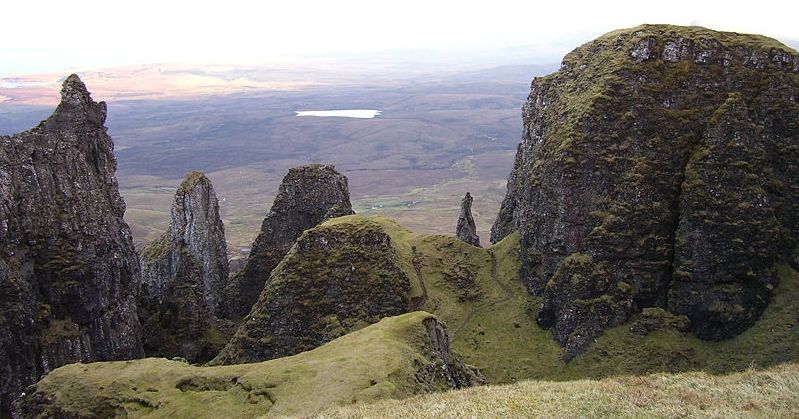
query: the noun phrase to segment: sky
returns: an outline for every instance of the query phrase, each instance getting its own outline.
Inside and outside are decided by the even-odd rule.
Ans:
[[[0,76],[154,63],[231,64],[266,64],[281,57],[327,55],[402,50],[465,51],[494,50],[524,46],[536,49],[543,58],[557,57],[605,32],[646,23],[696,24],[714,29],[764,34],[785,41],[799,40],[799,2],[762,0],[751,2],[686,0],[646,1],[573,1],[565,0],[533,1],[405,0],[401,1],[357,0],[210,1],[154,0],[118,1],[74,0],[70,1],[6,0],[0,6]]]

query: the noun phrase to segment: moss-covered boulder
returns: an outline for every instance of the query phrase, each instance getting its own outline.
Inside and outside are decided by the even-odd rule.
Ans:
[[[290,355],[314,348],[346,333],[376,322],[381,318],[400,314],[410,310],[410,280],[401,267],[399,257],[390,236],[379,223],[360,216],[349,216],[331,220],[302,234],[290,251],[273,272],[260,297],[231,341],[211,364],[231,364],[261,361]]]
[[[645,307],[663,307],[690,318],[694,332],[705,339],[727,339],[752,325],[767,304],[776,282],[772,267],[793,257],[799,233],[799,57],[794,50],[770,38],[667,25],[646,25],[612,32],[582,46],[565,56],[559,72],[533,80],[530,96],[523,109],[523,137],[508,184],[508,192],[491,236],[494,242],[517,228],[521,237],[522,279],[531,293],[541,297],[537,314],[540,324],[553,327],[570,360],[606,329],[619,324]]]
[[[332,406],[366,402],[388,398],[404,398],[412,395],[481,384],[484,380],[478,371],[463,363],[459,355],[449,350],[446,329],[436,317],[424,312],[413,312],[402,316],[387,318],[375,324],[298,355],[259,363],[218,367],[195,367],[182,362],[153,358],[131,361],[71,365],[57,370],[45,377],[17,405],[16,413],[22,417],[188,417],[199,418],[281,416],[308,415]]]

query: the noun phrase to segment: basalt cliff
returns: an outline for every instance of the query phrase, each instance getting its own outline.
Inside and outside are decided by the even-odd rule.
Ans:
[[[104,102],[94,102],[80,79],[72,74],[63,84],[60,104],[50,117],[31,130],[11,136],[0,136],[0,415],[8,415],[10,403],[26,386],[35,382],[45,373],[67,363],[135,358],[143,355],[134,296],[141,272],[129,229],[123,219],[125,205],[118,192],[112,141],[105,128],[106,107]]]
[[[540,326],[551,328],[570,359],[582,351],[607,329],[620,324],[646,307],[660,307],[689,319],[691,331],[701,338],[712,340],[731,338],[752,326],[780,288],[775,269],[779,263],[796,263],[799,225],[799,54],[769,37],[710,31],[704,28],[646,25],[607,34],[568,53],[557,73],[535,79],[523,111],[523,136],[508,183],[508,191],[492,233],[494,243],[517,228],[521,238],[521,278],[529,292],[540,299],[534,313]]]

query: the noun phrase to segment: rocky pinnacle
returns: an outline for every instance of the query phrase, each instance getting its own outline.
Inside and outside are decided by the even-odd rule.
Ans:
[[[334,166],[313,164],[291,168],[282,181],[272,207],[264,220],[259,234],[253,244],[251,251],[244,268],[231,278],[231,282],[225,291],[226,297],[224,311],[227,317],[240,317],[247,314],[258,299],[264,286],[272,271],[288,252],[295,241],[304,231],[317,225],[326,219],[353,214],[349,196],[347,178],[335,170]]]
[[[181,356],[193,362],[209,355],[204,340],[205,332],[213,325],[222,293],[228,279],[228,265],[224,229],[219,212],[218,201],[210,180],[201,172],[191,172],[185,178],[176,192],[171,212],[171,222],[169,228],[163,235],[146,246],[141,254],[142,278],[140,305],[146,309],[140,311],[142,323],[145,327],[144,342],[148,354],[168,357]]]
[[[0,136],[0,417],[8,414],[10,401],[28,385],[34,383],[45,373],[66,363],[135,358],[141,356],[140,329],[135,301],[135,291],[140,278],[139,265],[128,225],[123,220],[125,205],[118,191],[113,143],[104,126],[106,115],[106,103],[93,101],[83,82],[74,74],[65,79],[61,92],[61,102],[50,117],[31,130],[10,136]]]
[[[467,192],[461,203],[460,213],[456,229],[456,235],[458,239],[474,246],[480,246],[480,240],[476,231],[476,227],[471,210],[473,199],[469,192]]]

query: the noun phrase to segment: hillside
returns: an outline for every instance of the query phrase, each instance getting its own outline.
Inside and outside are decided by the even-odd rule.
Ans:
[[[335,405],[389,398],[401,398],[416,394],[477,383],[482,379],[449,351],[441,336],[446,340],[446,332],[436,318],[427,313],[417,312],[384,320],[376,324],[299,355],[261,363],[219,367],[195,367],[180,361],[152,358],[128,361],[68,365],[51,373],[36,385],[35,391],[23,397],[16,412],[24,417],[187,417],[200,418],[272,416],[307,414]]]
[[[799,309],[799,273],[785,264],[777,268],[781,284],[775,289],[773,301],[753,326],[734,338],[719,342],[702,340],[691,332],[684,317],[672,315],[661,309],[648,309],[599,337],[586,351],[567,362],[564,351],[553,338],[552,332],[538,326],[533,314],[540,298],[528,294],[519,278],[519,237],[514,234],[487,248],[474,247],[449,236],[415,233],[386,218],[355,215],[332,219],[307,232],[273,274],[267,289],[240,331],[223,353],[240,355],[275,357],[262,353],[270,351],[270,345],[292,352],[309,348],[375,321],[379,312],[369,307],[376,301],[382,301],[381,310],[399,310],[402,304],[408,304],[405,310],[423,310],[433,313],[448,325],[453,348],[461,354],[466,362],[479,368],[491,383],[507,383],[525,379],[563,380],[627,374],[700,370],[722,373],[744,370],[750,366],[765,367],[799,359],[799,335],[795,331]],[[353,246],[360,237],[371,237],[386,233],[400,273],[386,265],[369,262],[387,259],[381,246]],[[343,265],[365,281],[396,281],[395,290],[390,296],[382,293],[385,287],[360,286],[360,279],[337,279]],[[336,288],[336,283],[349,283],[344,292],[331,293],[320,286]],[[307,247],[304,243],[329,243],[326,247]],[[410,281],[405,292],[401,281]]]
[[[532,417],[563,418],[596,418],[619,417],[641,418],[660,417],[713,417],[736,418],[765,417],[794,417],[799,409],[799,365],[787,364],[763,371],[748,370],[744,372],[723,376],[716,376],[700,373],[664,374],[610,378],[597,381],[583,380],[560,383],[529,381],[503,386],[487,386],[422,396],[401,400],[382,401],[371,404],[359,404],[331,409],[313,417],[320,418],[460,418],[466,417],[485,418]]]

